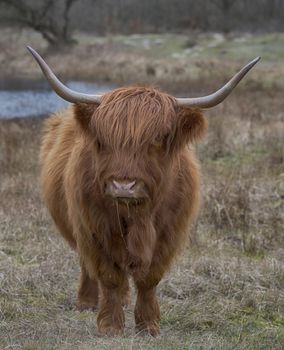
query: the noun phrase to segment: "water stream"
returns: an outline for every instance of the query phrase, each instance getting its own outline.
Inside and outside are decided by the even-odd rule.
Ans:
[[[4,119],[34,116],[42,116],[66,107],[68,103],[55,94],[50,88],[47,82],[43,81],[13,80],[6,80],[4,81],[0,81],[0,119]],[[64,83],[69,87],[79,92],[95,94],[98,93],[103,93],[112,89],[112,87],[105,85],[80,81],[71,81]]]

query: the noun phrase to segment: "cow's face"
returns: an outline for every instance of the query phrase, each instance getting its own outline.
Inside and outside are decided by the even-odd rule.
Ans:
[[[154,89],[136,88],[119,89],[105,95],[101,103],[93,112],[88,126],[91,131],[90,135],[93,145],[94,162],[96,179],[100,186],[100,190],[105,200],[123,206],[145,207],[155,203],[157,198],[161,199],[164,188],[171,185],[171,179],[173,172],[178,170],[174,165],[179,156],[179,152],[190,142],[200,137],[206,129],[206,124],[201,113],[197,110],[182,108],[176,105],[175,99]]]

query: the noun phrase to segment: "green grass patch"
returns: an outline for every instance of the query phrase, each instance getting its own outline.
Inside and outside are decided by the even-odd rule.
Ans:
[[[127,36],[118,35],[103,37],[91,37],[79,35],[78,37],[81,42],[86,45],[91,43],[117,45],[121,47],[126,52],[141,54],[155,59],[174,58],[182,56],[197,59],[209,59],[216,58],[223,59],[227,61],[242,61],[251,59],[257,56],[261,56],[264,62],[282,62],[284,55],[284,33],[276,33],[260,35],[243,35],[232,37],[227,37],[220,34],[205,34],[200,34],[139,34]]]

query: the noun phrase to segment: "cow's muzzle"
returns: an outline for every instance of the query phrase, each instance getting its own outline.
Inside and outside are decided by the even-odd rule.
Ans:
[[[142,204],[148,197],[147,190],[145,184],[140,180],[128,180],[112,179],[107,182],[105,188],[105,195],[109,196],[120,204]]]

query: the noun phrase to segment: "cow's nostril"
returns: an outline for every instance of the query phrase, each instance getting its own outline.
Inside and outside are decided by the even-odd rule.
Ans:
[[[144,200],[148,198],[147,190],[145,184],[140,180],[125,180],[113,179],[106,182],[105,194],[120,203],[125,203],[129,204],[134,203],[137,205],[140,203],[144,202]]]
[[[130,182],[128,181],[119,181],[113,180],[112,182],[115,189],[118,190],[128,191],[134,188],[134,187],[136,183],[136,181],[134,180]]]

